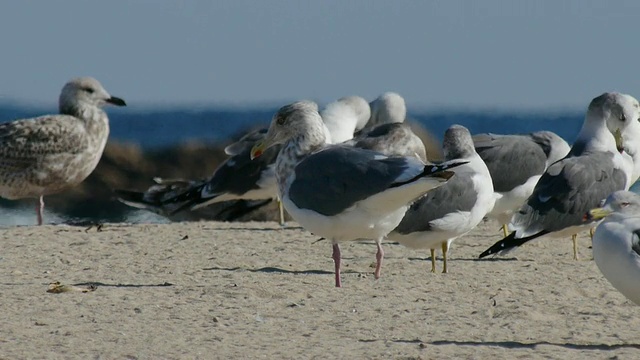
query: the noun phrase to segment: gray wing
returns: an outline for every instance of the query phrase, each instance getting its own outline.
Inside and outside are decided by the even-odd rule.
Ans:
[[[410,179],[418,176],[425,171],[425,165],[416,158],[402,157],[386,157],[376,152],[345,146],[332,146],[311,155],[298,164],[295,169],[295,178],[289,189],[289,198],[299,208],[312,210],[321,214],[329,216],[335,215],[350,207],[356,203],[392,187],[400,185]]]
[[[21,120],[0,124],[0,170],[13,172],[26,170],[31,167],[37,165],[40,160],[47,155],[66,154],[77,154],[85,150],[88,144],[83,128],[77,124],[78,119],[65,115],[53,115]]]
[[[249,146],[247,146],[239,153],[229,158],[218,167],[203,190],[202,196],[205,198],[217,196],[226,193],[241,195],[251,190],[259,188],[258,183],[262,176],[264,171],[275,162],[281,146],[277,145],[268,149],[258,158],[251,160],[250,154],[253,143]]]
[[[593,208],[598,207],[600,201],[615,191],[625,189],[626,177],[623,171],[614,167],[612,153],[594,153],[585,156],[566,158],[551,165],[539,180],[532,194],[525,205],[513,216],[512,223],[516,229],[523,229],[518,232],[518,237],[529,236],[542,231],[554,232],[572,226],[584,224],[583,217],[586,212]]]
[[[494,191],[499,192],[507,192],[524,183],[532,176],[541,175],[545,170],[547,157],[542,148],[527,136],[519,135],[507,135],[479,134],[473,136],[474,145],[477,152],[484,161],[488,168],[493,181]]]
[[[529,135],[530,139],[537,144],[542,149],[546,156],[548,158],[554,145],[554,141],[558,141],[558,136],[552,132],[544,131],[540,131],[538,132],[534,132]]]
[[[423,143],[419,137],[413,133],[409,125],[402,123],[389,123],[376,126],[372,130],[357,137],[354,142],[354,146],[359,148],[373,150],[389,156],[416,156],[416,154],[424,161],[426,161],[426,151]]]
[[[444,217],[448,214],[459,211],[470,211],[476,203],[477,199],[477,194],[473,187],[473,182],[470,174],[458,174],[443,185],[431,191],[413,203],[401,222],[394,231],[403,234],[409,234],[415,232],[428,231],[432,229],[431,222]]]

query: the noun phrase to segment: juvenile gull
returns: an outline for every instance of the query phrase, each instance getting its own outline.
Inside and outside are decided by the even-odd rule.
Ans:
[[[381,240],[399,224],[410,202],[430,190],[440,185],[453,176],[453,172],[445,170],[462,163],[445,163],[441,165],[426,165],[416,158],[408,157],[388,157],[376,152],[343,145],[325,145],[324,133],[321,118],[314,102],[300,101],[283,107],[275,114],[265,139],[252,149],[252,158],[257,156],[274,144],[284,144],[276,161],[276,174],[279,195],[288,213],[302,226],[314,234],[331,240],[333,244],[333,257],[335,264],[335,286],[341,287],[339,242],[360,239],[376,239],[377,247],[375,277],[379,279],[383,255]]]
[[[401,156],[418,156],[422,161],[427,161],[426,150],[422,141],[417,135],[415,135],[408,124],[404,123],[406,116],[406,107],[404,99],[397,93],[388,92],[381,95],[371,103],[371,117],[362,132],[348,143],[356,147],[380,152],[386,155]]]
[[[17,120],[0,125],[0,196],[11,200],[25,198],[40,198],[36,208],[38,225],[43,223],[44,196],[61,192],[82,182],[96,167],[102,155],[109,133],[109,123],[107,115],[100,107],[108,103],[118,106],[126,106],[124,100],[110,95],[97,80],[89,77],[82,77],[71,80],[63,87],[59,99],[59,115],[46,115],[34,118]]]
[[[591,226],[591,222],[583,222],[583,216],[588,210],[597,206],[601,200],[613,192],[628,188],[632,171],[632,167],[619,151],[623,148],[621,133],[627,123],[620,121],[620,114],[632,110],[625,107],[616,94],[605,93],[593,99],[589,106],[583,126],[569,154],[563,159],[551,165],[539,180],[528,200],[512,218],[509,227],[512,233],[483,252],[480,258],[496,253],[506,251],[532,240],[545,235],[556,237],[572,235],[574,242],[574,258],[578,258],[575,239],[578,232]],[[608,127],[607,122],[618,123]],[[609,129],[615,132],[614,136]]]
[[[473,142],[468,129],[459,125],[454,125],[445,132],[443,143],[444,154],[447,161],[465,161],[469,163],[457,167],[455,171],[456,175],[443,185],[429,192],[413,203],[400,223],[387,237],[405,246],[416,249],[427,248],[431,251],[432,272],[436,272],[435,257],[435,248],[441,248],[443,252],[443,273],[447,273],[447,253],[450,245],[454,240],[474,229],[493,206],[494,201],[492,180],[486,165],[474,149]]]
[[[593,238],[593,254],[596,264],[606,279],[619,291],[630,300],[640,306],[640,195],[627,191],[617,191],[608,197],[602,208],[597,208],[588,212],[587,219],[594,220],[605,218],[595,231]]]
[[[498,220],[503,226],[504,237],[508,236],[507,224],[513,215],[525,202],[532,193],[537,182],[548,167],[555,162],[565,157],[570,150],[570,146],[560,137],[551,131],[541,131],[523,135],[512,135],[478,134],[473,136],[475,149],[488,168],[493,182],[495,201],[495,206],[486,216]]]
[[[251,148],[266,135],[268,129],[261,129],[248,133],[236,142],[226,147],[225,153],[231,156],[222,163],[207,181],[162,181],[143,192],[124,190],[116,190],[116,195],[121,202],[133,207],[149,210],[165,216],[169,216],[186,209],[195,210],[214,203],[233,200],[263,200],[277,198],[277,192],[274,168],[280,146],[275,146],[267,150],[260,158],[253,160],[250,157]],[[362,98],[355,96],[348,96],[328,104],[324,111],[323,123],[331,138],[337,140],[347,140],[353,137],[353,133],[365,124],[369,117],[369,104]],[[284,214],[280,203],[280,223],[284,225]]]

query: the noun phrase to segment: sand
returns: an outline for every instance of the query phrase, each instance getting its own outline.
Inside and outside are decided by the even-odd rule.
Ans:
[[[372,276],[375,246],[368,242],[343,244],[344,268],[343,289],[334,288],[330,244],[292,225],[284,230],[274,223],[231,223],[199,222],[162,225],[105,225],[102,229],[64,226],[16,227],[3,230],[0,258],[0,358],[101,359],[279,359],[340,359],[525,358],[640,358],[640,349],[638,308],[613,289],[595,268],[586,234],[580,240],[581,261],[571,260],[571,241],[537,241],[513,253],[518,257],[480,262],[476,256],[499,237],[498,224],[490,221],[452,246],[449,274],[429,273],[428,253],[413,251],[396,244],[385,244],[386,254],[382,278],[376,281]],[[98,288],[92,292],[46,293],[50,282],[80,285],[94,283]]]

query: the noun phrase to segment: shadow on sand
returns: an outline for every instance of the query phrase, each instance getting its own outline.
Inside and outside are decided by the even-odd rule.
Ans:
[[[334,271],[318,270],[290,270],[274,267],[266,267],[255,269],[249,269],[238,267],[229,268],[217,267],[203,268],[202,270],[213,271],[245,271],[263,273],[269,273],[292,274],[300,274],[323,275],[334,274]],[[343,274],[366,274],[361,272],[346,270],[348,271],[342,271]]]

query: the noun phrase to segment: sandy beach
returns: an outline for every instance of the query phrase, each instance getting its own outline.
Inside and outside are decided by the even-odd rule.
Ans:
[[[375,250],[373,242],[344,243],[344,288],[334,289],[330,245],[291,223],[283,230],[275,223],[233,223],[197,222],[160,225],[105,225],[101,229],[65,226],[19,227],[3,229],[0,259],[0,323],[0,359],[179,359],[248,358],[325,359],[390,358],[413,359],[452,358],[640,358],[638,308],[613,289],[599,272],[591,258],[587,234],[580,236],[580,262],[571,260],[571,241],[537,241],[520,249],[509,258],[480,261],[475,257],[499,238],[498,223],[488,222],[452,246],[449,274],[429,273],[428,252],[416,252],[392,243],[385,244],[386,255],[382,278],[376,281],[372,274]],[[50,283],[58,281],[71,286],[97,285],[93,292],[47,293]]]

